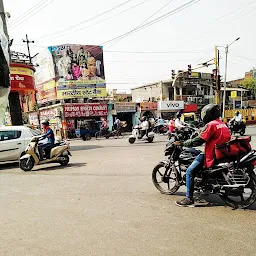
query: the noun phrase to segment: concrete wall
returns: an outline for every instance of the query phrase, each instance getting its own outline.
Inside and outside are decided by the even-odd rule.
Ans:
[[[132,94],[132,101],[138,103],[144,101],[148,101],[150,97],[151,101],[153,96],[155,99],[156,102],[158,98],[161,98],[162,92],[162,88],[161,83],[157,83],[152,85],[136,88],[131,90]]]

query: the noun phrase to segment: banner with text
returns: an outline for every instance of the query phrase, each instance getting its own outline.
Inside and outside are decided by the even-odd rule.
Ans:
[[[108,115],[108,108],[107,104],[93,103],[86,103],[84,104],[65,104],[64,107],[64,117],[67,118],[83,117],[106,116]]]

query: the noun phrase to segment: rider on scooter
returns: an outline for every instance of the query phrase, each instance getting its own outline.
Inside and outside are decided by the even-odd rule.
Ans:
[[[144,137],[142,136],[146,135],[144,134],[148,135],[149,124],[149,120],[148,122],[147,117],[143,116],[141,120],[140,129],[140,139]]]
[[[206,125],[204,129],[200,135],[193,139],[190,139],[184,142],[174,142],[175,145],[181,145],[187,147],[194,147],[199,146],[205,143],[205,152],[198,155],[193,162],[188,168],[186,172],[186,185],[187,189],[186,196],[183,200],[179,201],[175,201],[178,206],[193,206],[194,202],[193,196],[194,188],[194,175],[198,168],[203,167],[203,162],[205,168],[210,168],[214,163],[214,153],[215,145],[219,145],[228,142],[231,138],[229,130],[225,124],[219,119],[220,115],[220,110],[218,105],[212,104],[208,104],[203,108],[201,112],[201,116],[202,120]]]
[[[49,125],[49,121],[47,120],[43,120],[41,123],[44,130],[44,136],[43,134],[39,140],[45,140],[43,139],[47,138],[47,143],[38,145],[39,155],[41,162],[44,158],[44,149],[53,145],[54,145],[55,141],[55,138],[53,130],[51,129]]]

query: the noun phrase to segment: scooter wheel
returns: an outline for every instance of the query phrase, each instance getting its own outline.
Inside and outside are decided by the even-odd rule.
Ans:
[[[149,137],[148,140],[149,143],[153,143],[154,138],[153,137]]]
[[[63,166],[67,166],[69,162],[69,156],[68,155],[64,155],[66,156],[62,156],[66,159],[61,161],[60,160],[60,164]]]
[[[29,171],[31,171],[33,169],[34,165],[34,160],[31,156],[29,159],[21,159],[19,165],[20,169],[21,169],[26,172]]]
[[[134,138],[129,138],[129,143],[132,144],[134,143],[136,139]]]

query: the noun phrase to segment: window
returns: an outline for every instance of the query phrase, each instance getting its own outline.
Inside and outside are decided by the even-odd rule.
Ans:
[[[17,139],[21,137],[21,131],[12,131],[7,130],[5,131],[0,131],[0,141],[10,140],[15,139]]]

